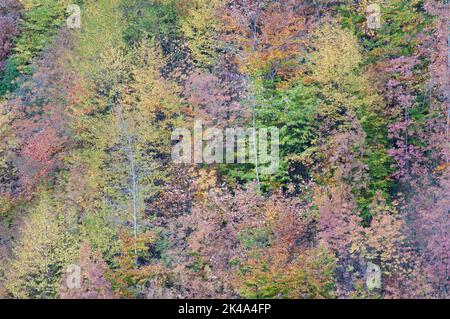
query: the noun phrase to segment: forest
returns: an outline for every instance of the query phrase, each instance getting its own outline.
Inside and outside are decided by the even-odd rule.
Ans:
[[[0,0],[0,299],[450,299],[450,12],[448,0]],[[211,160],[205,153],[222,154],[225,148],[221,134],[219,147],[208,147],[201,153],[195,152],[230,127],[251,133],[241,146],[249,146],[249,161],[239,161],[239,144],[227,149],[227,160]],[[184,161],[173,160],[177,142],[188,141],[198,122],[211,131],[192,135],[201,142],[183,149]],[[264,137],[269,141],[277,165],[269,165]]]

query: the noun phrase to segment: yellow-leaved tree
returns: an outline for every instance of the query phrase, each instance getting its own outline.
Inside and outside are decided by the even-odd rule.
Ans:
[[[75,260],[77,253],[76,231],[73,227],[76,223],[76,215],[73,209],[56,205],[50,192],[43,189],[35,207],[31,210],[30,215],[26,218],[22,227],[21,235],[13,252],[13,257],[6,272],[6,278],[5,287],[14,298],[56,298],[61,278],[66,266],[70,264]]]
[[[212,65],[215,61],[219,52],[218,51],[223,45],[219,38],[219,35],[222,29],[220,20],[217,17],[217,12],[221,5],[221,1],[217,0],[192,0],[187,3],[187,11],[181,20],[181,29],[187,41],[188,46],[192,54],[195,63],[200,67],[207,67]]]

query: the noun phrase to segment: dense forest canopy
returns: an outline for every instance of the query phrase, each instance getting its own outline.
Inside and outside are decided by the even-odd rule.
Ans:
[[[449,140],[450,115],[449,6],[447,1],[433,0],[0,0],[0,298],[450,298],[450,148]],[[232,127],[249,133],[248,148],[253,154],[246,163],[205,159],[195,150]],[[195,159],[184,163],[173,160],[175,142],[188,139],[199,123],[210,129],[193,149],[183,149]],[[268,129],[276,158],[264,158],[268,147],[255,141]],[[222,154],[224,143],[208,147],[210,154]],[[239,160],[239,147],[233,144],[230,156]],[[174,141],[174,131],[183,133]]]

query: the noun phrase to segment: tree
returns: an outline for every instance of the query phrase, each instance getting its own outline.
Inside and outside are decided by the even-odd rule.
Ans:
[[[0,6],[0,28],[2,31],[0,38],[0,96],[7,92],[11,82],[16,75],[12,66],[12,61],[8,59],[9,55],[11,54],[14,47],[14,41],[20,32],[18,26],[20,15],[20,10],[23,8],[21,3],[16,0],[5,0]]]
[[[345,187],[331,189],[327,191],[323,189],[317,189],[318,194],[315,202],[318,206],[318,212],[319,216],[318,223],[318,236],[322,245],[330,250],[336,256],[336,270],[335,274],[336,288],[336,295],[343,297],[350,297],[361,283],[363,270],[362,269],[363,260],[362,260],[364,252],[361,221],[355,201],[350,189]]]
[[[293,1],[286,0],[280,1],[252,1],[234,1],[224,12],[223,18],[225,25],[225,30],[231,35],[226,39],[232,42],[236,48],[241,48],[237,55],[241,71],[250,75],[263,74],[273,79],[277,76],[292,77],[295,72],[291,71],[299,66],[296,62],[300,55],[299,47],[302,33],[305,29],[305,19],[302,15],[302,8]]]
[[[20,15],[20,11],[22,8],[22,4],[15,0],[8,0],[1,4],[0,9],[0,25],[2,32],[0,39],[0,72],[3,71],[7,59],[14,45],[13,42],[14,38],[19,34],[19,30],[17,25],[18,19]]]
[[[317,140],[321,146],[317,145],[321,159],[316,158],[313,162],[319,165],[326,157],[333,161],[325,165],[326,171],[338,173],[348,183],[352,184],[353,191],[357,196],[358,205],[362,208],[366,219],[370,219],[367,209],[373,197],[380,191],[387,199],[392,186],[389,151],[387,112],[381,96],[374,87],[369,84],[370,74],[362,74],[360,67],[362,60],[361,48],[358,43],[356,38],[350,31],[336,28],[329,24],[325,24],[315,32],[310,46],[313,51],[311,55],[311,81],[315,82],[318,87],[318,97],[323,101],[318,109],[319,136]],[[330,154],[340,149],[344,152],[334,154]],[[334,143],[326,142],[330,138]],[[339,169],[334,170],[337,165]]]
[[[5,287],[14,298],[56,298],[61,278],[66,266],[73,262],[76,252],[76,236],[69,230],[74,221],[75,216],[73,211],[64,211],[53,203],[52,194],[42,188],[42,195],[37,200],[37,204],[31,211],[22,228],[20,237],[14,249],[14,256],[7,268]]]
[[[15,64],[20,72],[26,73],[30,73],[31,69],[30,64],[33,58],[44,48],[47,41],[53,38],[57,33],[58,28],[64,20],[65,10],[70,2],[66,0],[55,1],[47,0],[40,1],[32,0],[24,0],[23,22],[20,26],[21,32],[20,37],[16,40],[13,58]]]
[[[261,254],[257,254],[254,259],[250,259],[243,272],[239,277],[240,295],[245,298],[273,299],[278,298],[311,299],[332,298],[334,285],[334,257],[326,250],[321,247],[304,252],[291,262],[287,261],[287,256],[281,252],[268,254],[265,252]]]
[[[35,73],[23,81],[15,97],[10,99],[5,105],[5,109],[10,112],[8,121],[9,125],[1,134],[9,139],[8,161],[17,171],[18,179],[14,176],[17,193],[28,193],[28,196],[32,196],[34,189],[42,180],[47,181],[51,178],[53,173],[62,166],[61,158],[70,143],[68,128],[70,113],[63,111],[73,102],[66,98],[75,79],[74,75],[67,66],[71,50],[72,38],[63,30],[55,39],[54,47],[47,49],[41,59],[34,63]]]
[[[406,210],[411,224],[410,235],[422,255],[427,268],[427,278],[432,286],[434,295],[439,298],[446,298],[449,293],[449,287],[448,274],[450,270],[449,256],[448,252],[449,224],[447,216],[449,207],[448,186],[449,173],[447,169],[438,176],[433,179],[423,179],[417,182],[414,196],[407,204]]]
[[[221,31],[221,26],[218,17],[218,13],[224,6],[217,0],[210,1],[202,0],[193,0],[195,1],[190,1],[184,6],[187,6],[186,12],[182,17],[180,24],[180,28],[187,40],[189,48],[192,53],[195,62],[201,67],[211,67],[215,62],[220,50],[223,46],[219,38]]]
[[[450,67],[448,61],[448,24],[449,14],[448,5],[443,2],[431,1],[427,1],[425,7],[430,14],[434,16],[434,22],[432,28],[431,41],[426,45],[431,49],[430,78],[430,91],[431,97],[430,106],[430,110],[433,116],[428,120],[427,127],[431,128],[431,132],[427,132],[426,139],[430,139],[430,151],[434,152],[433,157],[441,163],[444,161],[448,166],[450,153],[448,139],[449,141],[450,116],[450,98],[449,94],[450,88],[450,81],[448,76]]]
[[[236,94],[228,93],[233,90],[232,85],[234,84],[223,81],[216,75],[205,72],[195,71],[186,80],[184,92],[187,101],[192,108],[192,116],[196,120],[201,119],[207,126],[211,125],[223,128],[235,125],[243,124],[248,116],[246,111],[242,104],[237,101]]]
[[[177,126],[177,110],[179,102],[176,85],[165,80],[159,75],[158,61],[161,61],[156,51],[144,43],[136,50],[137,62],[131,72],[132,80],[127,85],[120,101],[115,101],[115,110],[124,141],[119,142],[117,152],[126,152],[129,165],[129,179],[130,186],[128,190],[132,197],[132,201],[134,224],[134,235],[137,239],[138,225],[138,216],[142,214],[142,210],[146,201],[155,191],[156,181],[165,179],[164,174],[159,173],[159,168],[163,162],[168,160],[170,152],[170,128]],[[115,175],[119,175],[122,170],[112,163],[110,172]],[[113,173],[114,168],[118,170]]]

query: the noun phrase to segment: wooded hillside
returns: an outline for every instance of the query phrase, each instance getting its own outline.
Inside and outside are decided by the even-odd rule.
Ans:
[[[0,0],[0,298],[450,298],[450,119],[449,4],[438,0]],[[210,129],[243,128],[254,132],[275,127],[279,133],[279,165],[270,174],[259,144],[253,161],[242,163],[179,163],[173,160],[173,132],[179,127],[191,132],[199,119]]]

